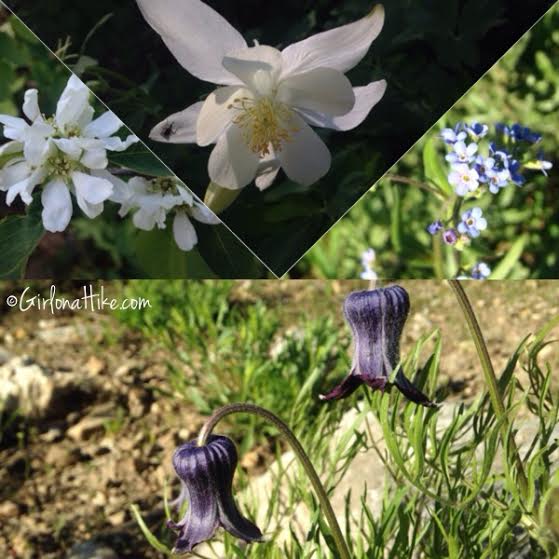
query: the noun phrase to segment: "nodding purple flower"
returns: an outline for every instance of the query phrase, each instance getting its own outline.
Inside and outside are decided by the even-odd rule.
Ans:
[[[452,246],[456,244],[458,240],[459,236],[456,230],[454,229],[448,229],[443,232],[443,239],[446,244]]]
[[[197,545],[212,538],[218,528],[222,527],[236,537],[247,542],[262,540],[262,534],[258,527],[240,514],[233,498],[232,487],[234,474],[238,461],[238,457],[235,445],[229,438],[221,436],[209,436],[206,446],[199,446],[193,441],[179,447],[174,453],[173,464],[176,472],[181,481],[181,492],[177,503],[180,511],[184,502],[188,502],[188,508],[183,519],[179,523],[169,522],[168,526],[179,535],[173,552],[178,554],[190,552]]]
[[[391,387],[390,376],[398,365],[400,358],[400,340],[403,328],[409,313],[410,306],[408,293],[400,285],[386,288],[352,293],[346,299],[344,305],[344,313],[347,321],[351,328],[355,347],[351,372],[342,383],[325,395],[319,397],[323,400],[336,400],[349,396],[360,386],[364,384],[375,390],[385,391]],[[400,367],[397,373],[393,384],[411,401],[427,407],[438,407],[432,401],[409,381]]]

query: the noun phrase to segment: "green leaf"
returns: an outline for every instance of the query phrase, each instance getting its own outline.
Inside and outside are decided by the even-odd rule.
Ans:
[[[131,510],[135,519],[138,524],[141,531],[148,542],[154,549],[161,553],[168,555],[172,554],[171,550],[165,545],[157,539],[157,538],[149,529],[145,523],[137,506],[135,505],[131,505]]]
[[[518,238],[511,247],[506,255],[497,266],[496,266],[491,275],[491,279],[500,280],[508,278],[515,266],[522,256],[525,246],[529,238],[525,235]]]
[[[156,230],[148,232],[139,231],[135,240],[135,250],[137,261],[147,276],[153,278],[171,278],[208,279],[215,278],[215,276],[197,250],[186,252],[182,251],[177,247],[172,234],[169,230]]]
[[[200,253],[214,273],[223,279],[262,278],[265,273],[264,268],[257,258],[224,226],[204,226],[197,223],[196,227],[199,234],[199,249]]]
[[[447,178],[447,172],[443,163],[442,162],[443,160],[437,148],[438,139],[435,135],[427,140],[423,152],[423,160],[425,177],[436,186],[441,193],[447,197],[452,195],[454,191]]]
[[[26,216],[11,216],[6,218],[0,222],[0,279],[19,279],[23,277],[26,269],[27,261],[37,246],[40,240],[44,234],[44,230],[39,212],[32,208]]]
[[[140,174],[157,177],[168,176],[172,175],[172,172],[144,145],[140,143],[134,145],[124,152],[113,152],[109,159],[110,163],[124,167]]]

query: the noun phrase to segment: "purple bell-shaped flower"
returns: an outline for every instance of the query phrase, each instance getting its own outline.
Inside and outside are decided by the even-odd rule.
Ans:
[[[198,446],[194,441],[181,446],[174,452],[173,465],[182,485],[178,503],[179,511],[186,500],[189,504],[184,517],[179,523],[169,522],[169,527],[179,535],[173,551],[178,554],[190,552],[197,545],[212,538],[218,528],[222,527],[236,537],[247,542],[262,540],[262,534],[258,527],[240,514],[234,501],[232,485],[234,474],[238,461],[238,457],[235,445],[229,438],[221,436],[210,436],[205,446]]]
[[[321,396],[321,400],[337,400],[351,395],[362,383],[376,390],[385,390],[391,386],[389,379],[400,360],[400,340],[403,328],[409,313],[410,306],[408,293],[401,286],[392,286],[386,288],[352,293],[346,299],[344,305],[344,313],[347,321],[351,328],[354,342],[354,352],[351,372],[343,382],[326,395]],[[425,407],[438,407],[408,380],[400,367],[393,384],[410,400]]]

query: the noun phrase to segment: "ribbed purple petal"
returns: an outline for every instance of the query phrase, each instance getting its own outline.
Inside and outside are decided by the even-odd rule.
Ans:
[[[422,392],[409,381],[402,371],[398,371],[394,384],[409,400],[426,407],[438,408],[437,404],[433,402]]]
[[[185,516],[179,523],[170,525],[171,528],[178,532],[178,538],[174,549],[174,553],[183,553],[190,552],[197,545],[212,538],[219,525],[217,501],[215,495],[215,490],[210,471],[211,457],[207,447],[198,447],[192,442],[181,446],[174,454],[173,463],[178,476],[185,484],[189,502]]]
[[[258,527],[246,518],[240,514],[234,500],[232,484],[233,480],[233,474],[237,466],[238,458],[236,448],[233,442],[229,438],[222,437],[217,441],[211,445],[210,450],[214,456],[214,479],[216,486],[218,508],[220,524],[229,532],[236,537],[247,542],[258,541],[262,539],[262,534]],[[230,475],[226,472],[225,463],[229,469]]]
[[[336,400],[344,398],[350,396],[363,382],[359,377],[355,375],[353,369],[351,372],[341,383],[328,393],[324,395],[320,395],[319,398],[324,401]]]

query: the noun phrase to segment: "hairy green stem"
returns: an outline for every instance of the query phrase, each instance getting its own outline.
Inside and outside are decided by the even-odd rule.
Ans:
[[[517,477],[522,496],[528,496],[528,481],[524,470],[524,466],[514,439],[510,426],[501,392],[498,385],[498,381],[492,364],[486,343],[474,310],[460,281],[450,279],[449,283],[454,292],[461,307],[469,327],[480,361],[491,402],[495,415],[502,423],[501,430],[504,444],[509,447],[516,463]]]
[[[201,429],[198,439],[198,445],[203,447],[219,422],[227,416],[239,413],[245,413],[257,416],[264,419],[276,427],[289,443],[302,465],[312,484],[330,526],[335,543],[341,559],[351,559],[350,552],[325,489],[310,459],[295,435],[287,425],[281,419],[271,412],[256,405],[245,403],[227,405],[218,409]]]
[[[444,279],[445,273],[444,275],[443,252],[443,240],[437,236],[433,236],[433,259],[435,275],[438,280]]]

